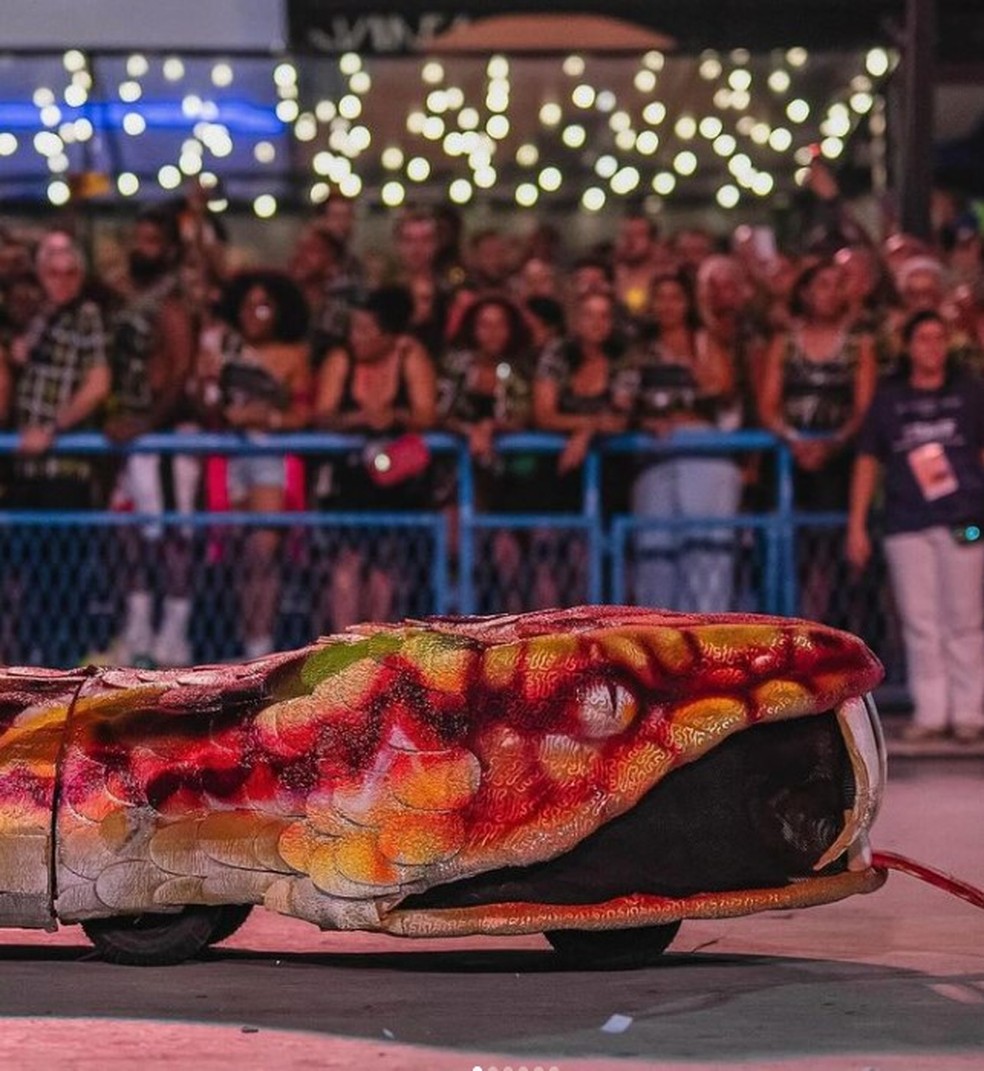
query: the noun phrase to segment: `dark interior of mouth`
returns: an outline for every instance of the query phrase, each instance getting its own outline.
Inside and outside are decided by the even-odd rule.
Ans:
[[[795,878],[813,874],[813,866],[839,834],[854,797],[854,774],[834,712],[754,727],[735,734],[700,759],[670,773],[631,810],[596,831],[570,851],[550,861],[523,867],[503,868],[408,896],[400,906],[405,909],[464,907],[512,902],[591,904],[634,893],[681,897],[696,893],[783,886]],[[831,865],[827,872],[843,869],[843,858]]]

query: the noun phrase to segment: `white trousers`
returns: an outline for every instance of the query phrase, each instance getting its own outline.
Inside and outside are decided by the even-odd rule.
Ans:
[[[914,703],[914,724],[929,729],[943,729],[949,726],[984,727],[984,544],[958,545],[945,527],[935,527],[916,532],[886,536],[885,545],[895,596],[902,623],[908,667],[909,686]]]

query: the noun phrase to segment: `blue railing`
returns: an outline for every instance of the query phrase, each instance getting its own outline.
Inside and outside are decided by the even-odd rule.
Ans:
[[[394,571],[404,588],[416,584],[416,594],[403,600],[412,611],[441,613],[530,608],[528,590],[506,593],[489,589],[497,567],[488,549],[499,532],[508,534],[527,583],[531,574],[528,561],[547,538],[551,567],[567,572],[556,586],[558,602],[632,602],[634,557],[646,531],[724,533],[735,564],[734,605],[728,608],[795,615],[801,610],[798,575],[808,555],[810,532],[826,532],[823,554],[839,556],[841,515],[801,515],[794,510],[792,456],[785,444],[765,432],[746,431],[729,434],[691,432],[662,439],[637,433],[596,440],[581,469],[582,494],[578,509],[562,513],[533,509],[492,513],[481,510],[476,500],[476,467],[461,439],[441,432],[424,436],[433,455],[446,457],[457,477],[451,503],[456,507],[457,525],[452,529],[446,507],[404,512],[317,511],[253,514],[237,512],[166,513],[152,516],[113,512],[25,512],[0,509],[0,556],[4,571],[29,575],[0,589],[0,600],[13,608],[26,583],[53,583],[60,594],[51,602],[53,616],[64,616],[58,597],[75,607],[88,578],[116,567],[116,537],[98,533],[145,526],[178,527],[193,534],[199,558],[221,530],[270,528],[302,533],[294,542],[294,561],[303,561],[305,572],[282,586],[307,599],[330,572],[335,551],[302,549],[311,533],[363,533],[367,542],[388,531],[391,547],[411,544],[411,532],[425,537],[426,549],[418,543],[412,567],[398,561]],[[772,455],[770,499],[763,511],[725,516],[638,518],[623,505],[614,510],[603,495],[603,468],[626,465],[620,480],[627,486],[644,459],[671,456],[740,456],[749,454]],[[358,436],[304,432],[257,438],[225,433],[150,434],[121,447],[94,433],[61,435],[55,445],[58,455],[96,457],[137,453],[210,456],[289,454],[325,460],[361,450],[366,441]],[[558,456],[567,441],[564,436],[538,433],[500,435],[495,446],[500,455]],[[33,543],[15,534],[41,530],[65,533],[64,544]],[[97,565],[80,566],[76,560],[86,539],[100,546]],[[16,452],[17,436],[0,433],[0,455]],[[880,618],[866,630],[877,647],[881,634],[891,632]],[[304,608],[291,640],[304,639]],[[3,648],[4,622],[0,618],[0,661],[10,660]],[[224,579],[206,580],[219,598]],[[833,624],[853,625],[834,616]],[[408,537],[394,541],[392,535],[402,532]],[[59,547],[72,549],[70,561]],[[841,565],[831,561],[831,576]]]

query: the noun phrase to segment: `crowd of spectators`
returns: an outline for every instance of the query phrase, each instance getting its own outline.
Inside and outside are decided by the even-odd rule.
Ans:
[[[597,437],[633,430],[656,436],[761,427],[788,441],[795,459],[795,501],[799,509],[846,512],[857,437],[879,382],[898,373],[912,316],[936,314],[953,360],[975,374],[984,352],[984,270],[978,221],[956,203],[931,243],[898,232],[876,240],[836,210],[799,250],[780,248],[768,228],[741,226],[727,235],[689,228],[666,232],[641,210],[626,212],[604,244],[575,250],[546,222],[523,236],[488,227],[469,234],[453,209],[405,209],[394,215],[390,247],[370,250],[359,243],[359,206],[335,194],[304,223],[283,265],[231,269],[244,259],[194,190],[178,205],[145,209],[128,230],[124,273],[107,280],[90,268],[77,235],[56,227],[28,242],[5,233],[0,241],[0,414],[21,445],[5,473],[4,505],[37,510],[128,505],[142,513],[198,507],[277,513],[297,502],[324,511],[450,508],[453,473],[429,464],[413,437],[439,427],[463,436],[474,460],[479,509],[577,510],[581,493],[580,468]],[[606,495],[641,518],[724,517],[769,505],[774,475],[760,457],[639,457],[606,474]],[[261,437],[305,428],[362,433],[374,449],[320,461],[268,456],[208,460],[135,454],[111,478],[91,461],[51,452],[58,433],[95,428],[121,443],[150,430],[223,428]],[[189,533],[149,527],[128,537],[126,611],[116,655],[171,665],[188,660]],[[704,532],[697,542],[668,529],[643,529],[637,538],[634,598],[641,603],[707,611],[733,607],[730,530]],[[353,538],[341,540],[328,575],[319,626],[338,629],[364,616],[384,618],[394,609],[393,546],[368,549]],[[278,594],[276,530],[257,527],[243,547],[240,592],[246,654],[257,656],[271,649]],[[561,433],[567,442],[558,457],[497,455],[496,433],[532,428]],[[529,557],[533,605],[556,601],[546,534],[533,533]],[[823,618],[835,574],[829,568],[804,575],[807,614]],[[508,577],[527,564],[515,539],[503,535],[491,550],[496,569]],[[165,562],[162,614],[158,626],[147,568],[152,556]],[[378,465],[380,442],[392,448]]]

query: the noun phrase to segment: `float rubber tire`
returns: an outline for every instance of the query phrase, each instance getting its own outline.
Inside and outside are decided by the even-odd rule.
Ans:
[[[219,913],[207,944],[212,945],[225,940],[237,932],[246,921],[252,910],[253,905],[247,904],[245,905],[223,905],[217,909]]]
[[[178,964],[195,956],[209,944],[219,919],[219,907],[189,906],[177,913],[149,913],[133,916],[122,916],[82,921],[82,928],[102,959],[110,963],[139,966],[161,966]]]
[[[682,922],[675,922],[654,926],[607,930],[565,930],[547,931],[544,936],[566,964],[587,969],[630,969],[647,967],[655,964],[677,935]]]

